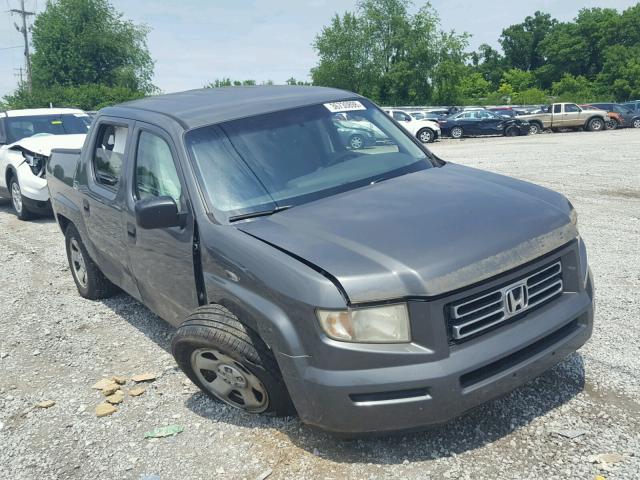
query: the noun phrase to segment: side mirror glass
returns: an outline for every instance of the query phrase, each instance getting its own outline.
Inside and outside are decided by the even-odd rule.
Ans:
[[[152,197],[137,201],[135,205],[135,212],[137,225],[141,228],[146,229],[153,229],[175,227],[184,227],[184,217],[179,213],[177,204],[174,199],[168,196],[162,196],[160,197]]]

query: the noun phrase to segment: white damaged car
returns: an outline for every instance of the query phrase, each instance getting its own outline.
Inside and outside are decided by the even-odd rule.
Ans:
[[[417,138],[421,143],[431,143],[441,137],[441,129],[439,123],[435,121],[423,119],[415,119],[405,112],[405,111],[393,109],[384,111],[395,120],[411,134]]]
[[[19,219],[26,220],[38,214],[44,214],[51,211],[45,171],[46,163],[53,148],[79,149],[83,144],[91,123],[91,118],[83,110],[66,108],[12,110],[0,113],[0,196],[11,198],[13,207]]]

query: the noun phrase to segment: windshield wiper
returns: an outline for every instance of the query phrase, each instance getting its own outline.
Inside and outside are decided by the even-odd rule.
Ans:
[[[246,219],[254,218],[264,216],[268,216],[288,209],[292,207],[290,204],[286,206],[279,206],[273,209],[253,212],[233,216],[229,217],[228,222],[234,222]]]

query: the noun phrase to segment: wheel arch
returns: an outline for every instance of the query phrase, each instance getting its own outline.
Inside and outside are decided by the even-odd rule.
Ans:
[[[584,128],[586,129],[589,125],[592,120],[597,119],[602,121],[604,126],[606,126],[606,122],[607,120],[602,118],[602,117],[597,115],[593,115],[587,119],[584,124]]]

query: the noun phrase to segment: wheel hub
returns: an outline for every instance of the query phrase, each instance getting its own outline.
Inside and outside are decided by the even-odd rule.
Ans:
[[[240,371],[229,365],[223,364],[218,367],[217,372],[223,380],[223,381],[232,386],[238,388],[243,388],[247,386],[247,382],[244,376]]]

